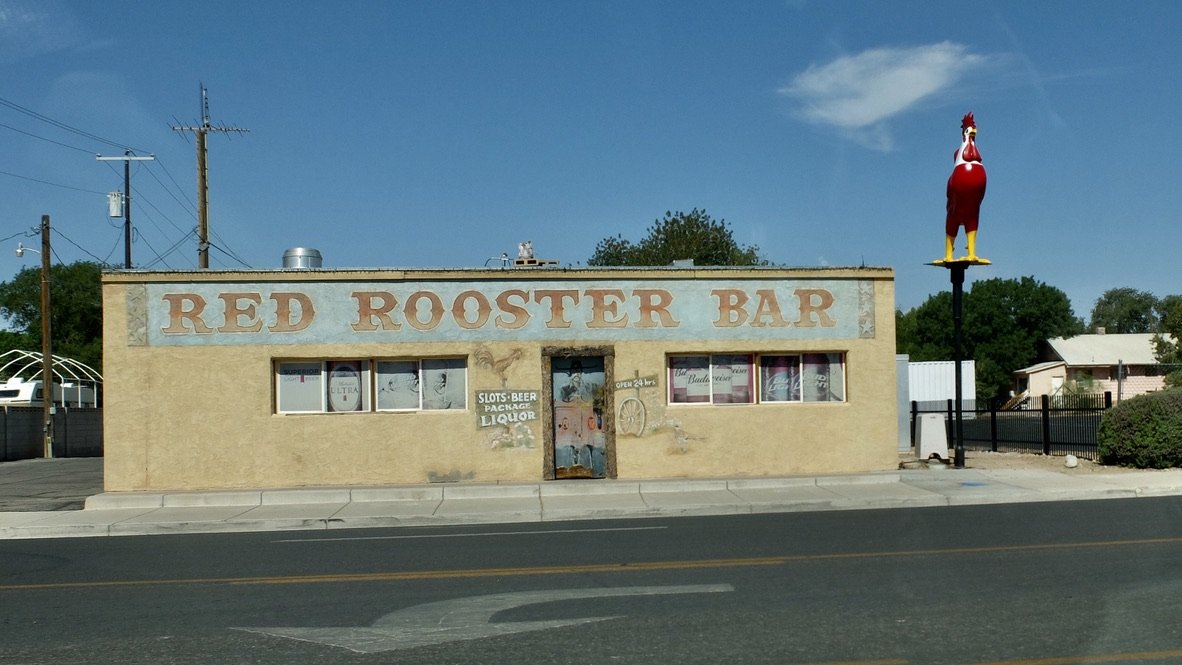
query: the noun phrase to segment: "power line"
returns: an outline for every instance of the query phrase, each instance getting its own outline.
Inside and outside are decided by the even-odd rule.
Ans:
[[[0,175],[5,175],[11,177],[70,190],[99,195],[106,196],[106,193],[60,184],[45,180],[34,178],[0,170]]]
[[[54,234],[59,236],[81,251],[85,254],[91,257],[104,266],[110,265],[107,262],[92,253],[74,241],[63,233],[56,226],[52,230]],[[59,257],[59,263],[65,263]],[[54,255],[56,256],[56,251]]]
[[[191,215],[196,219],[196,214],[194,205],[186,196],[184,200],[180,199],[155,173],[153,169],[147,168],[149,174],[162,188],[167,194]],[[159,158],[155,162],[148,164],[159,164],[165,173],[176,188],[177,192],[181,193],[181,197],[186,195],[164,165]]]
[[[246,268],[250,269],[253,267],[234,253],[215,244],[210,243],[210,246],[236,261]]]
[[[164,261],[164,259],[170,255],[180,247],[181,245],[189,240],[190,236],[191,235],[187,234],[186,235],[173,244],[169,249],[162,254],[157,253],[157,258],[153,261],[145,264],[144,268],[150,268],[155,265]],[[197,228],[194,228],[189,234],[195,234]]]
[[[34,134],[11,126],[6,124],[0,123],[0,127],[34,138],[63,147],[86,153],[93,152],[80,147],[67,144]]]
[[[33,118],[77,135],[114,147],[135,152],[149,152],[144,150],[139,150],[125,144],[113,141],[77,128],[39,113],[3,98],[0,98],[0,105],[10,108]]]

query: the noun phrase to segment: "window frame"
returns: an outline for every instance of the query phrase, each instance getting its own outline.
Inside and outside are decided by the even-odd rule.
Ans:
[[[752,353],[731,353],[689,354],[669,354],[666,359],[667,373],[667,403],[671,405],[687,406],[718,405],[751,405],[757,403],[754,379],[756,372],[756,355]],[[734,371],[737,366],[743,366],[747,379],[736,392],[733,381]],[[742,396],[745,392],[746,401],[733,401],[736,395]],[[729,393],[718,390],[726,384],[732,388]],[[685,396],[682,400],[677,400],[679,393]],[[737,361],[745,358],[745,362]]]
[[[321,358],[317,359],[277,358],[272,359],[273,414],[278,415],[417,412],[426,411],[468,411],[468,358],[463,356],[406,358]],[[403,370],[413,368],[415,400],[413,407],[404,401],[394,405],[384,404],[382,376],[398,374],[389,370],[397,364],[403,364]],[[436,385],[435,394],[425,396],[417,388],[422,385]],[[298,392],[292,389],[297,384],[312,383],[311,387]],[[340,392],[337,398],[332,397],[334,388]],[[425,375],[432,383],[423,382]],[[354,399],[349,396],[354,392],[358,393]]]
[[[789,352],[671,353],[666,355],[666,371],[667,379],[666,402],[669,406],[698,406],[814,404],[836,404],[847,403],[847,351],[797,351]],[[716,392],[716,386],[725,382],[719,375],[735,367],[735,359],[746,358],[748,401],[730,401],[719,398],[725,394]],[[776,378],[776,369],[786,376],[776,379],[787,383],[785,397],[781,399],[769,398],[769,380]],[[703,394],[701,387],[704,383],[709,390]],[[774,366],[767,361],[778,359]],[[737,393],[731,392],[731,400]]]

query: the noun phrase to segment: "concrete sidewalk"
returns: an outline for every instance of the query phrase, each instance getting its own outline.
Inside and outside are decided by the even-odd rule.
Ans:
[[[13,495],[38,495],[41,488],[55,500],[70,495],[68,477],[74,477],[75,495],[101,489],[87,484],[101,468],[101,460],[33,460],[0,464],[0,511],[0,527],[0,538],[30,538],[294,530],[528,522],[593,519],[866,509],[1182,495],[1182,470],[1074,474],[1034,469],[956,469],[926,466],[889,472],[811,477],[633,481],[617,480],[542,482],[503,484],[431,484],[414,486],[318,488],[200,492],[95,493],[85,500],[85,510],[20,509],[12,505]]]

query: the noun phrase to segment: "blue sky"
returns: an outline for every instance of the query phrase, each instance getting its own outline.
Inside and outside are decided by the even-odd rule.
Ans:
[[[208,87],[211,122],[251,132],[209,136],[211,263],[213,268],[277,268],[287,247],[318,247],[328,267],[476,267],[529,239],[539,257],[584,265],[600,238],[618,234],[635,241],[667,210],[703,209],[730,224],[739,243],[758,245],[768,261],[789,266],[889,266],[896,270],[897,305],[906,311],[949,286],[946,271],[924,265],[942,255],[944,191],[963,113],[974,112],[989,182],[977,250],[995,265],[969,271],[970,279],[1030,276],[1064,290],[1083,318],[1105,289],[1128,286],[1160,296],[1182,293],[1178,114],[1182,106],[1182,2],[858,2],[799,0],[716,2],[391,1],[123,2],[0,0],[0,280],[39,260],[13,256],[18,241],[38,248],[40,239],[18,235],[52,215],[56,260],[98,259],[122,266],[122,219],[108,219],[106,192],[122,189],[122,164],[96,161],[94,155],[154,154],[157,160],[132,166],[134,261],[140,267],[189,270],[197,266],[195,139],[171,127],[200,123],[199,82]]]

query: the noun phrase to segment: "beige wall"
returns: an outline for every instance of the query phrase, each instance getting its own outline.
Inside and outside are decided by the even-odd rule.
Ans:
[[[497,359],[521,352],[502,376],[472,360],[473,343],[462,340],[384,344],[365,343],[156,346],[144,342],[142,312],[143,284],[219,282],[231,290],[248,290],[266,281],[404,279],[406,272],[277,271],[221,273],[110,273],[104,276],[105,480],[107,491],[399,484],[452,480],[481,482],[537,480],[544,477],[549,422],[543,398],[543,416],[511,442],[497,438],[501,428],[479,428],[472,404],[474,391],[500,389],[543,390],[543,347],[603,346],[613,349],[615,377],[658,376],[658,387],[622,390],[612,408],[627,395],[638,395],[647,409],[647,426],[641,436],[609,433],[619,479],[832,473],[891,469],[897,466],[893,273],[885,268],[826,270],[762,270],[759,278],[854,280],[873,283],[873,337],[795,340],[631,341],[587,336],[530,341],[489,341],[483,346]],[[273,359],[380,358],[402,356],[466,356],[468,409],[455,411],[276,415]],[[722,352],[811,352],[845,352],[846,402],[835,403],[724,405],[668,405],[666,354]],[[733,278],[737,273],[697,269],[692,278],[706,281]],[[527,271],[521,280],[571,276],[569,271]],[[497,271],[455,271],[451,279],[476,280]],[[641,279],[650,273],[633,270],[610,273]]]

